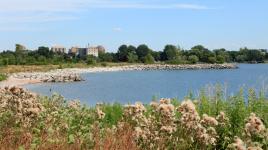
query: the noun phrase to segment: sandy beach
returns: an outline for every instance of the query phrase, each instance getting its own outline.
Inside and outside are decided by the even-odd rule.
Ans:
[[[8,87],[17,86],[19,87],[24,85],[29,84],[41,83],[41,81],[37,79],[21,79],[15,78],[11,76],[6,80],[1,82],[0,83],[0,88]]]

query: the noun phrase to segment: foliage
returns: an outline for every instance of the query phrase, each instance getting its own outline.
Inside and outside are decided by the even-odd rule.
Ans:
[[[117,103],[113,104],[98,104],[94,107],[82,106],[79,101],[66,101],[63,97],[56,95],[49,97],[38,97],[34,98],[31,94],[31,100],[27,100],[27,92],[23,91],[25,98],[18,99],[19,94],[16,89],[7,93],[10,100],[14,98],[14,102],[19,103],[23,101],[27,102],[27,105],[23,103],[22,108],[15,105],[4,105],[5,94],[0,97],[1,106],[5,107],[5,111],[0,111],[0,146],[4,149],[134,149],[205,149],[235,149],[239,148],[244,149],[268,149],[268,132],[266,127],[268,122],[268,103],[267,99],[261,91],[259,95],[252,89],[250,89],[246,98],[242,89],[238,94],[228,97],[224,96],[224,90],[219,86],[215,86],[210,93],[202,89],[200,96],[196,98],[192,97],[192,100],[186,99],[182,101],[166,99],[162,99],[158,102],[154,101],[149,105],[144,105],[140,103],[123,106]],[[24,118],[22,121],[17,109],[33,111],[29,106],[41,107],[41,112],[37,112],[34,118],[26,112],[22,115]],[[26,120],[28,126],[23,126]],[[29,105],[32,100],[34,103]]]
[[[128,52],[127,59],[129,63],[133,63],[138,62],[138,57],[136,53],[134,52],[130,52],[129,54]]]
[[[89,65],[96,65],[97,61],[97,58],[96,57],[92,55],[88,55],[86,59],[86,63]]]
[[[193,64],[196,64],[199,60],[199,59],[196,55],[192,55],[188,57],[188,61]]]
[[[146,64],[153,64],[155,62],[154,57],[150,54],[147,55],[143,58],[143,62]]]
[[[3,81],[7,79],[7,75],[3,74],[0,74],[0,81]]]
[[[68,54],[64,53],[56,53],[52,51],[47,47],[41,46],[36,50],[31,51],[25,49],[24,45],[16,44],[16,50],[15,52],[7,50],[0,53],[0,66],[13,65],[57,65],[69,63],[77,64],[75,63],[95,64],[101,62],[114,62],[145,63],[146,58],[148,64],[148,59],[150,59],[150,63],[152,63],[152,59],[148,56],[152,56],[156,62],[161,62],[173,64],[182,64],[189,63],[187,64],[206,63],[219,63],[219,64],[232,62],[247,63],[263,63],[268,59],[268,55],[267,50],[261,49],[254,49],[242,48],[238,51],[228,51],[225,49],[220,49],[210,50],[202,45],[198,45],[193,47],[189,50],[184,50],[176,46],[172,45],[166,45],[162,51],[155,51],[150,48],[144,44],[140,45],[136,48],[135,46],[129,45],[122,45],[119,47],[117,52],[103,53],[105,52],[99,52],[99,57],[95,59],[90,59],[86,56],[80,56],[72,53]]]

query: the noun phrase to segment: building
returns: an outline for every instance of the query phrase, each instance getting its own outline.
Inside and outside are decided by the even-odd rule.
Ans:
[[[100,50],[96,47],[88,47],[87,50],[87,55],[92,55],[96,57],[98,57],[99,51]]]
[[[90,47],[86,48],[81,48],[77,49],[79,50],[79,56],[84,57],[82,56],[92,55],[96,57],[98,57],[98,48],[94,47]]]
[[[91,46],[90,48],[89,44],[86,48],[81,48],[77,46],[71,48],[68,53],[76,56],[84,57],[88,55],[92,55],[96,57],[98,57],[100,52],[105,53],[105,48],[102,46],[93,47]]]
[[[69,49],[68,55],[69,54],[76,56],[79,54],[79,47],[78,46],[74,46],[76,47],[71,47],[73,48]]]
[[[51,46],[51,51],[52,51],[56,53],[65,53],[66,52],[66,48],[62,46],[53,46],[52,48]]]
[[[15,46],[15,50],[18,51],[25,51],[26,49],[26,47],[25,46],[20,44],[16,44]]]
[[[100,53],[105,53],[105,48],[103,46],[99,45],[100,46],[97,46],[99,54]]]

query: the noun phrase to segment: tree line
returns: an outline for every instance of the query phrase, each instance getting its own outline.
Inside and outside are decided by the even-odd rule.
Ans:
[[[17,43],[15,51],[4,51],[0,53],[0,65],[44,65],[51,64],[74,63],[81,63],[94,64],[100,62],[119,62],[138,63],[153,64],[151,63],[163,62],[169,64],[185,64],[208,63],[227,63],[231,62],[246,63],[262,63],[268,60],[268,55],[267,50],[263,49],[254,49],[242,48],[237,51],[228,51],[224,48],[220,49],[210,50],[201,45],[194,46],[189,50],[184,50],[177,46],[171,45],[166,45],[162,51],[155,51],[150,48],[144,44],[140,45],[137,47],[130,45],[121,45],[115,53],[111,52],[103,53],[99,53],[99,57],[95,57],[91,55],[87,56],[82,56],[70,54],[62,53],[57,53],[52,51],[47,47],[42,46],[35,50],[23,50]]]

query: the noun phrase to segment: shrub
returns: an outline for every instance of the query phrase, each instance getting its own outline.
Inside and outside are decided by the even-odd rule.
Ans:
[[[252,88],[246,98],[242,89],[238,94],[228,97],[223,97],[223,90],[217,85],[209,95],[204,89],[198,97],[181,101],[168,99],[160,99],[158,102],[154,101],[148,105],[144,105],[138,102],[137,103],[123,106],[117,103],[113,104],[98,104],[94,107],[88,107],[75,100],[71,101],[66,101],[62,96],[54,95],[51,97],[37,97],[20,88],[9,88],[1,89],[0,98],[0,106],[4,108],[0,110],[0,145],[2,149],[91,149],[129,149],[133,150],[142,149],[206,149],[210,150],[215,149],[268,149],[268,143],[267,117],[268,103],[267,99],[261,92],[258,96]],[[34,109],[38,109],[38,113],[34,115],[31,113]],[[248,99],[248,103],[244,102]]]

